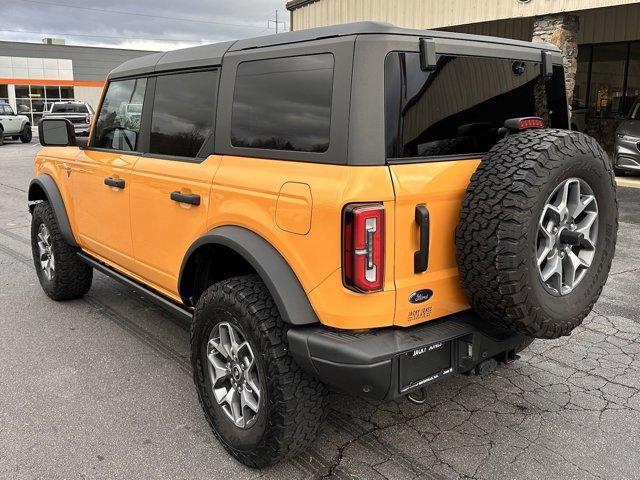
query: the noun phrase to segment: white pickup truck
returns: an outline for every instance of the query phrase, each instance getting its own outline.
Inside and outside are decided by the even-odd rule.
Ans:
[[[91,122],[94,112],[93,108],[87,103],[74,101],[62,101],[60,102],[53,102],[48,110],[43,113],[43,118],[64,118],[69,120],[73,125],[77,136],[89,135]]]

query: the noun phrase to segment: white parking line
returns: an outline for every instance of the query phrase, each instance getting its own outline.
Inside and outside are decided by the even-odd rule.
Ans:
[[[640,177],[636,178],[632,178],[616,177],[616,181],[618,185],[618,186],[625,187],[636,188],[640,188]]]

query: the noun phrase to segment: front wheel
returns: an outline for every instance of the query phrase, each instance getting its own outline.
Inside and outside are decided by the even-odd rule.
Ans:
[[[34,265],[42,288],[49,297],[55,300],[68,300],[81,297],[89,291],[92,281],[93,269],[84,263],[78,258],[76,249],[66,243],[58,226],[53,209],[48,202],[44,201],[37,204],[33,209],[31,229],[31,240]]]
[[[22,143],[30,143],[32,140],[32,131],[31,126],[27,124],[23,129],[19,137]]]
[[[323,384],[306,373],[296,364],[288,351],[286,336],[287,329],[267,288],[257,275],[248,275],[229,279],[212,285],[200,297],[195,310],[191,333],[191,356],[194,380],[202,408],[214,434],[230,454],[249,467],[258,468],[273,464],[300,451],[314,440],[324,415],[326,398],[326,391]]]

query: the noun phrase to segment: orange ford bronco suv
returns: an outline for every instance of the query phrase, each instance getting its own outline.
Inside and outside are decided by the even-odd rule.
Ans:
[[[251,467],[264,466],[303,449],[315,437],[325,409],[326,386],[379,400],[403,397],[422,403],[428,384],[456,373],[489,373],[498,362],[511,362],[533,337],[549,339],[569,334],[591,310],[607,278],[616,243],[617,211],[615,182],[607,156],[592,138],[570,130],[561,54],[551,45],[451,33],[407,30],[380,23],[360,23],[315,29],[155,54],[126,62],[110,73],[87,145],[79,146],[72,125],[64,119],[44,119],[39,130],[42,147],[35,161],[35,176],[29,188],[34,263],[42,288],[55,301],[79,297],[89,291],[94,269],[136,288],[190,321],[193,376],[202,407],[216,437],[232,455]]]

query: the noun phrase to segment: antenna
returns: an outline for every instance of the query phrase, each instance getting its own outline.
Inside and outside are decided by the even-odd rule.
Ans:
[[[278,10],[276,10],[275,13],[275,20],[271,19],[268,20],[267,28],[271,28],[271,24],[275,24],[276,35],[277,34],[279,33],[279,26],[281,23],[286,31],[286,22],[284,21],[280,21],[278,18]]]

